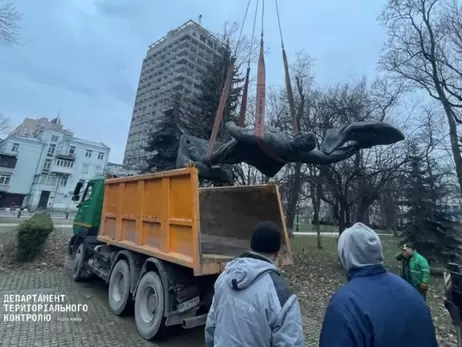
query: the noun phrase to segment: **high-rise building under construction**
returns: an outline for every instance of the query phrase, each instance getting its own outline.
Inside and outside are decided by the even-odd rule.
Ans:
[[[156,119],[162,111],[170,105],[172,96],[178,93],[188,98],[193,98],[199,95],[199,85],[208,65],[218,53],[222,46],[220,40],[195,21],[190,20],[179,27],[168,32],[167,35],[150,45],[143,61],[125,152],[123,164],[129,167],[142,167],[149,153],[144,152],[144,148],[148,143],[149,137]]]

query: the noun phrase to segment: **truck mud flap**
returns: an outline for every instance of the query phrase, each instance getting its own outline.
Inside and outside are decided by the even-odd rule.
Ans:
[[[460,326],[462,323],[461,312],[458,306],[453,303],[452,301],[445,299],[444,302],[444,304],[446,308],[450,314],[453,324],[454,325],[456,326]]]
[[[74,244],[76,237],[74,234],[69,241],[68,244],[68,255],[71,256],[73,254],[74,250]]]
[[[185,329],[189,329],[205,325],[206,323],[207,315],[209,314],[203,314],[201,315],[189,318],[184,319],[183,322],[182,327]]]

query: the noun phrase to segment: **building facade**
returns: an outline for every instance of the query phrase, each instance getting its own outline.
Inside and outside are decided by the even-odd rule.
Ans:
[[[200,82],[206,71],[207,65],[218,55],[223,43],[218,39],[196,22],[190,20],[181,26],[171,31],[164,37],[149,46],[146,56],[143,62],[126,146],[123,164],[130,167],[142,167],[148,155],[143,149],[148,143],[149,136],[152,131],[155,120],[165,108],[169,107],[172,96],[178,93],[187,99],[197,97],[199,93]]]
[[[129,168],[123,165],[110,162],[108,162],[104,170],[104,173],[106,177],[118,177],[133,176],[141,174],[141,172],[140,171]]]
[[[59,120],[55,119],[49,122],[58,126],[51,125],[40,127],[44,124],[43,119],[38,119],[36,123],[28,121],[17,128],[0,144],[0,207],[16,207],[20,206],[32,209],[75,210],[76,206],[71,199],[74,188],[78,181],[84,181],[98,175],[102,175],[108,160],[110,148],[103,144],[74,137],[72,132],[68,130],[63,130]],[[35,124],[40,124],[36,130]]]
[[[71,136],[73,134],[68,130],[64,130],[61,121],[59,116],[51,120],[47,118],[43,117],[36,119],[29,118],[25,118],[22,123],[15,128],[8,136],[17,135],[27,137],[38,137],[45,130],[54,130],[68,132]]]

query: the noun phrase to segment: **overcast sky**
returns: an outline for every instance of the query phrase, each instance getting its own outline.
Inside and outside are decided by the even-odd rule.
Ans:
[[[224,22],[241,22],[248,0],[17,0],[17,7],[23,14],[20,45],[0,48],[0,111],[11,118],[13,125],[17,125],[25,117],[54,117],[59,111],[66,128],[70,128],[79,137],[105,143],[111,147],[110,160],[118,163],[122,161],[141,65],[148,45],[165,35],[167,31],[203,14],[202,25],[213,32],[220,32]],[[279,0],[287,53],[290,61],[297,51],[304,50],[316,59],[314,70],[317,82],[322,85],[351,81],[366,75],[373,75],[385,34],[376,21],[385,0]],[[266,0],[265,39],[270,51],[266,58],[268,84],[280,84],[284,81],[274,1]],[[251,22],[246,24],[245,33],[251,36]]]

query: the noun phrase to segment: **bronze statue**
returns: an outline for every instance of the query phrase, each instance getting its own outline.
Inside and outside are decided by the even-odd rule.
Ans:
[[[287,163],[296,162],[319,165],[328,165],[350,158],[361,149],[373,147],[379,145],[389,145],[404,140],[402,132],[387,123],[379,121],[366,121],[354,123],[340,128],[328,129],[321,145],[316,150],[316,138],[314,134],[301,132],[293,136],[282,133],[270,125],[265,126],[263,139],[256,138],[254,128],[240,128],[232,122],[227,122],[226,127],[232,139],[224,144],[217,144],[210,158],[205,158],[209,141],[185,135],[181,138],[177,163],[177,167],[182,167],[191,162],[197,167],[202,178],[213,181],[232,181],[232,164],[245,163],[255,167],[266,176],[273,177]]]

